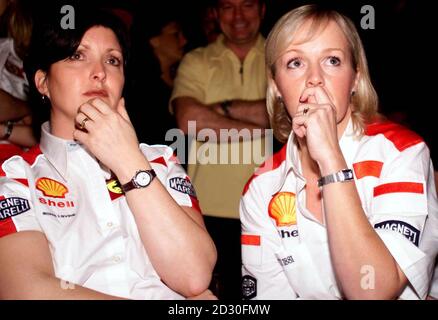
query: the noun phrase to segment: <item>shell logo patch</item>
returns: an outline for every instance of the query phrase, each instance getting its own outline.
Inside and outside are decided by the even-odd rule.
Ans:
[[[43,192],[44,196],[46,196],[56,198],[65,198],[65,194],[68,193],[68,189],[66,186],[59,182],[49,178],[43,177],[44,178],[39,178],[36,182],[36,188],[41,191]]]
[[[273,196],[269,204],[268,209],[269,216],[275,220],[277,226],[288,226],[296,224],[296,195],[291,192],[280,192]]]

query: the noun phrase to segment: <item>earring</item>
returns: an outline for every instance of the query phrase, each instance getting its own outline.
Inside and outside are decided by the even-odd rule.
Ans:
[[[49,102],[49,98],[45,95],[41,95],[41,100],[42,104],[47,104]]]

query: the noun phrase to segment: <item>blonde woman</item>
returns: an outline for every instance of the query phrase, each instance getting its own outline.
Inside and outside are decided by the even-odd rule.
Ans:
[[[250,299],[390,299],[398,298],[415,299],[426,297],[433,258],[428,250],[418,248],[430,215],[437,215],[438,207],[429,152],[421,137],[398,125],[382,120],[377,111],[378,99],[370,80],[364,50],[356,29],[351,21],[337,12],[324,10],[312,5],[295,9],[283,16],[273,28],[266,42],[266,58],[268,77],[267,105],[274,133],[278,139],[286,143],[283,149],[263,165],[247,184],[241,202],[243,278],[242,287],[244,297]]]

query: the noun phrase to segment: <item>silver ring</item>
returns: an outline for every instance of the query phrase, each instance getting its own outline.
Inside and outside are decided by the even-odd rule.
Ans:
[[[309,109],[309,107],[305,107],[303,110],[303,115],[306,115],[308,113]]]
[[[79,127],[81,130],[85,129],[85,126],[86,122],[90,120],[88,117],[85,117],[80,124]]]

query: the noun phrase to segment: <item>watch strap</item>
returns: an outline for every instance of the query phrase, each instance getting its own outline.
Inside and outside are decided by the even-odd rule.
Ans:
[[[321,187],[328,184],[338,182],[342,182],[349,181],[354,179],[353,171],[350,169],[344,169],[335,173],[322,177],[318,180],[318,187]]]
[[[142,188],[142,186],[139,186],[135,181],[135,179],[137,175],[140,171],[143,172],[145,172],[150,175],[151,179],[149,184],[143,187],[147,187],[153,180],[156,176],[156,174],[154,170],[152,169],[150,170],[141,170],[137,171],[133,178],[128,182],[125,184],[121,185],[121,188],[124,193],[125,193],[133,189],[140,188]]]
[[[14,122],[10,120],[8,120],[8,121],[4,123],[5,129],[4,134],[2,138],[0,138],[0,140],[8,140],[12,133],[13,128],[14,126]]]
[[[228,118],[230,118],[230,110],[229,110],[232,104],[232,101],[230,100],[226,100],[220,103],[221,110],[222,109],[224,113],[224,115]]]

